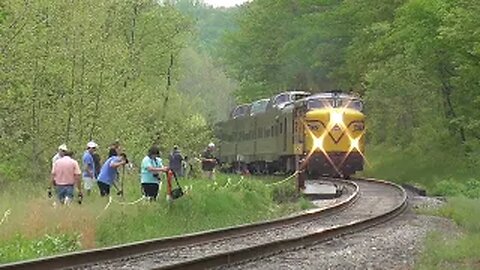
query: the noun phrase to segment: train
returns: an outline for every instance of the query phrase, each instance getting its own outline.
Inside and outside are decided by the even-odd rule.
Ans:
[[[312,94],[307,91],[292,90],[283,92],[269,98],[260,99],[248,104],[240,104],[233,109],[227,120],[217,123],[215,128],[216,136],[219,140],[217,156],[224,169],[232,171],[246,171],[256,174],[272,174],[278,172],[288,173],[301,170],[311,176],[328,176],[348,178],[357,172],[363,170],[365,160],[364,156],[365,144],[365,116],[363,112],[363,101],[359,96],[338,91],[331,91]]]

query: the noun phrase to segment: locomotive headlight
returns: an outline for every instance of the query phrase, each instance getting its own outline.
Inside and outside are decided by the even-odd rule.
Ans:
[[[357,150],[361,149],[359,147],[359,143],[360,137],[356,138],[352,138],[350,141],[350,151],[353,150]]]
[[[344,124],[343,123],[343,114],[339,112],[332,112],[330,116],[330,121],[333,126],[338,125]]]
[[[313,150],[317,150],[318,149],[323,151],[323,146],[324,140],[323,136],[319,137],[314,137],[313,140]]]

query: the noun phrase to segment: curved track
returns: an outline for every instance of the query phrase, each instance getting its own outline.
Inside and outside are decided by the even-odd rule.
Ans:
[[[298,215],[268,222],[252,224],[213,231],[177,237],[146,241],[133,244],[104,249],[81,252],[38,260],[7,265],[0,269],[50,269],[70,267],[70,269],[201,269],[239,262],[244,260],[266,255],[292,248],[307,245],[343,234],[350,233],[385,221],[400,213],[406,205],[406,195],[404,189],[388,182],[368,180],[355,180],[355,182],[341,181],[347,188],[349,194],[332,206],[321,208],[302,215]]]

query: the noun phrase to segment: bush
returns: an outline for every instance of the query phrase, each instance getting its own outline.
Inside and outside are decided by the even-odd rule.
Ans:
[[[453,179],[443,180],[437,183],[432,190],[432,194],[438,196],[454,197],[459,196],[465,196],[472,199],[480,198],[480,181],[473,179],[467,180],[469,181],[463,182],[457,181]]]
[[[284,203],[296,201],[299,197],[295,184],[290,181],[288,182],[276,185],[274,183],[272,191],[273,200],[278,203]]]
[[[480,198],[480,181],[474,179],[470,179],[465,185],[464,193],[467,197],[472,199],[479,198]]]
[[[458,196],[464,193],[465,186],[451,179],[449,180],[443,180],[437,183],[434,187],[432,191],[432,194],[436,196],[445,196],[449,197]]]

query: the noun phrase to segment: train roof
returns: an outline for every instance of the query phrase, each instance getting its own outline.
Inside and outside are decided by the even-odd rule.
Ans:
[[[269,98],[264,98],[256,100],[251,103],[252,105],[256,103],[267,102],[271,99]]]
[[[311,99],[328,98],[334,98],[334,97],[346,99],[361,99],[359,96],[350,94],[335,92],[324,92],[320,93],[317,93],[312,95],[305,98],[307,100]]]
[[[311,93],[311,92],[300,90],[287,90],[289,91],[285,91],[275,94],[274,97],[279,95],[286,94],[303,94],[310,95]]]

